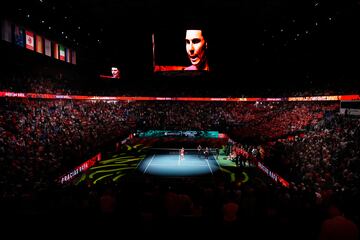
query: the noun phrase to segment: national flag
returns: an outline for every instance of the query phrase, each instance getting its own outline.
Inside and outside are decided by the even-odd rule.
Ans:
[[[59,44],[60,54],[60,60],[65,61],[65,50],[64,46],[60,45]]]
[[[57,59],[59,59],[59,44],[55,42],[54,41],[53,50],[53,57]]]
[[[66,48],[66,62],[70,63],[71,61],[71,50],[68,48]]]
[[[10,22],[7,20],[3,20],[1,24],[2,34],[2,40],[9,42],[13,41],[12,40],[11,29],[11,22]]]
[[[15,24],[14,35],[16,45],[23,47],[25,46],[24,35],[25,37],[24,30],[22,28],[16,25]]]
[[[44,42],[45,48],[45,55],[51,57],[51,41],[47,39],[46,38]]]
[[[25,31],[26,35],[25,33],[26,37],[26,48],[30,50],[34,50],[34,36],[33,32],[27,30]]]
[[[71,53],[72,59],[71,57],[72,63],[72,64],[76,65],[77,64],[76,55],[76,51],[74,50],[73,49]]]
[[[42,53],[44,53],[43,38],[41,36],[37,35],[36,34],[35,40],[36,38],[36,46],[35,44],[36,48],[36,52],[44,54]]]

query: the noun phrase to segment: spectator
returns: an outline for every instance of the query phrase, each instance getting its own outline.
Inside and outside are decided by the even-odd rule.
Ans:
[[[328,215],[330,217],[322,222],[319,240],[337,240],[339,239],[344,240],[357,240],[359,236],[358,228],[355,223],[345,217],[343,213],[339,208],[335,206],[331,206],[328,210]]]

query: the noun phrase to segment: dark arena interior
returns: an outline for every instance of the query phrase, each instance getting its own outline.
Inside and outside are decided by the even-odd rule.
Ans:
[[[111,0],[73,1],[30,0],[26,1],[3,1],[0,10],[1,29],[0,52],[0,211],[1,220],[0,232],[2,236],[97,238],[152,237],[224,237],[260,239],[359,239],[360,133],[360,1],[322,0],[242,0],[183,1],[139,0]]]

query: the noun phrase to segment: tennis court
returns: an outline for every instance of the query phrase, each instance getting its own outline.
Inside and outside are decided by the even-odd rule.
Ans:
[[[183,160],[180,155],[180,149],[170,148],[150,148],[148,153],[146,157],[139,163],[138,169],[145,174],[157,175],[164,176],[193,176],[202,175],[213,174],[220,169],[220,167],[216,159],[214,149],[210,149],[210,153],[207,159],[203,152],[198,153],[197,149],[186,149]]]

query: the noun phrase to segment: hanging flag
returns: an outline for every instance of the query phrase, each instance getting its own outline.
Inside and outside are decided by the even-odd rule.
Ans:
[[[51,41],[47,39],[46,38],[44,42],[45,48],[45,55],[51,57]]]
[[[26,35],[25,33],[26,37],[26,48],[30,50],[34,50],[34,36],[33,32],[27,30],[25,31]]]
[[[59,45],[60,52],[60,56],[59,59],[63,61],[65,61],[65,49],[63,45]]]
[[[59,47],[58,43],[54,42],[53,49],[53,56],[55,59],[59,59]]]
[[[14,31],[14,36],[16,45],[23,47],[25,46],[24,36],[25,38],[24,30],[20,27],[16,25]]]
[[[42,53],[44,53],[43,38],[41,36],[37,35],[35,36],[36,42],[36,52],[44,54]]]
[[[74,50],[72,50],[71,54],[72,58],[71,61],[72,59],[72,64],[76,65],[77,62],[76,57],[76,51]]]
[[[71,63],[71,50],[68,48],[66,48],[66,62]]]
[[[11,23],[7,20],[3,20],[1,25],[2,33],[2,40],[9,42],[13,41],[12,40],[11,29]]]

